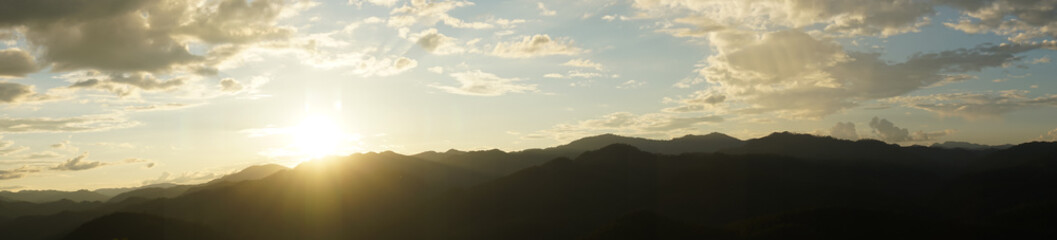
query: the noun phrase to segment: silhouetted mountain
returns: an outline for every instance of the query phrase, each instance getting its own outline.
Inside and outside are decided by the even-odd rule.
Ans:
[[[167,198],[172,198],[181,195],[190,191],[196,191],[200,189],[217,185],[225,185],[232,184],[244,181],[257,180],[279,172],[288,170],[290,169],[280,165],[272,164],[257,165],[246,168],[238,172],[221,177],[200,185],[178,185],[174,184],[154,185],[149,186],[119,194],[109,199],[109,202],[120,202],[130,198],[142,198],[146,199]]]
[[[711,133],[706,135],[689,135],[669,140],[656,140],[621,136],[610,134],[606,134],[583,138],[551,149],[569,152],[581,152],[595,150],[613,144],[626,144],[648,152],[667,154],[676,154],[696,152],[714,152],[722,149],[740,146],[745,142],[721,133]]]
[[[14,201],[22,201],[38,203],[51,202],[67,199],[74,201],[106,201],[110,197],[101,194],[86,190],[72,191],[42,190],[22,190],[17,192],[5,191],[0,192],[0,196]]]
[[[173,185],[166,187],[151,187],[143,188],[119,194],[109,199],[108,202],[121,202],[131,198],[153,199],[162,198],[172,198],[184,194],[194,187],[193,185]]]
[[[959,149],[957,148],[972,150],[995,149],[1006,149],[1014,146],[1009,144],[1001,145],[987,145],[977,144],[966,142],[951,141],[947,141],[942,143],[934,143],[928,147],[938,148]]]
[[[996,239],[1009,238],[1017,235],[999,235],[997,230],[981,226],[935,219],[928,216],[915,215],[887,210],[862,209],[839,207],[832,207],[796,211],[760,217],[749,220],[731,224],[730,228],[737,230],[743,239],[894,239]]]
[[[51,215],[34,216],[25,216],[13,219],[7,222],[0,223],[0,239],[19,239],[26,240],[39,239],[43,240],[48,239],[59,239],[80,225],[102,215],[97,211],[64,211],[59,213]]]
[[[59,212],[51,215],[37,215],[42,213],[35,213],[17,217],[5,222],[0,222],[0,239],[59,239],[80,225],[95,218],[103,216],[136,204],[142,204],[144,201],[128,200],[118,203],[85,202],[75,203],[67,200],[55,203],[34,204],[25,208],[36,208],[50,212]],[[85,206],[90,204],[96,207]]]
[[[176,186],[176,184],[168,183],[160,183],[158,184],[154,184],[136,187],[118,188],[107,188],[92,190],[95,192],[106,196],[113,197],[123,193],[145,188],[166,188]]]
[[[289,168],[275,164],[266,164],[264,165],[257,165],[248,167],[236,173],[230,174],[208,182],[207,184],[215,184],[223,182],[228,182],[232,183],[244,181],[261,179],[281,171],[289,170]]]
[[[83,224],[67,235],[63,239],[75,240],[90,239],[152,239],[163,240],[167,239],[178,240],[188,239],[209,240],[234,239],[203,225],[145,214],[127,213],[122,212],[100,217]]]
[[[977,151],[958,149],[933,148],[918,146],[903,147],[893,144],[889,144],[876,140],[867,139],[855,141],[843,140],[836,138],[784,132],[771,134],[765,137],[748,140],[744,146],[726,149],[718,152],[729,154],[765,154],[794,157],[807,160],[833,161],[837,163],[856,165],[872,165],[876,164],[889,165],[898,165],[908,167],[938,169],[945,171],[958,171],[970,164],[970,160],[979,158],[990,152],[989,150]]]
[[[95,209],[103,205],[101,202],[76,202],[66,199],[57,201],[44,203],[35,203],[19,201],[0,202],[0,218],[14,219],[15,218],[24,216],[41,215],[50,215],[65,211],[83,211]]]
[[[657,155],[639,150],[629,145],[615,144],[596,151],[587,152],[575,159],[557,159],[540,166],[532,167],[468,190],[462,195],[448,200],[450,205],[438,209],[439,234],[458,239],[566,239],[586,234],[585,230],[596,229],[610,220],[637,209],[646,209],[678,220],[713,226],[750,217],[804,208],[846,204],[869,206],[906,206],[913,198],[928,191],[934,184],[921,184],[936,180],[931,175],[895,166],[852,167],[841,165],[830,165],[790,158],[765,155],[736,156],[721,154],[687,154],[675,156]]]
[[[561,156],[555,148],[520,151],[429,152],[409,157],[391,152],[362,154],[309,161],[289,171],[280,171],[257,180],[197,185],[174,197],[149,199],[132,197],[86,210],[74,210],[52,214],[0,218],[0,239],[51,239],[62,236],[85,222],[117,211],[151,215],[124,218],[148,221],[178,221],[212,229],[235,239],[530,239],[709,238],[762,239],[787,238],[830,239],[1000,238],[1045,239],[1055,237],[1051,224],[1057,212],[1057,177],[1057,143],[1026,143],[1002,150],[976,150],[897,146],[870,140],[850,141],[799,134],[777,133],[714,153],[658,154],[627,144],[613,144],[571,156]],[[493,175],[514,165],[539,162],[506,175]],[[486,169],[494,174],[479,174]]]
[[[607,225],[593,233],[581,239],[588,240],[657,239],[738,239],[733,231],[696,226],[683,222],[664,217],[648,211],[639,211],[622,217]]]
[[[409,224],[398,220],[402,217],[412,215],[408,211],[437,194],[454,189],[462,188],[483,182],[488,178],[472,172],[433,162],[389,152],[358,154],[343,158],[331,158],[304,163],[290,171],[283,171],[260,180],[211,187],[189,192],[173,199],[158,199],[125,209],[134,212],[139,212],[203,223],[218,229],[230,231],[238,239],[324,239],[343,238],[347,236],[376,236],[378,231],[397,231],[396,227]]]
[[[676,154],[698,152],[712,152],[722,149],[740,146],[745,142],[721,133],[712,133],[707,135],[689,135],[669,140],[655,140],[606,134],[579,139],[564,145],[542,149],[531,149],[513,152],[506,152],[496,149],[484,151],[460,151],[452,149],[442,153],[431,151],[420,153],[413,156],[478,172],[484,174],[497,177],[507,175],[524,168],[541,164],[549,160],[560,157],[574,157],[586,151],[595,150],[610,145],[619,143],[634,146],[645,151],[666,154]]]

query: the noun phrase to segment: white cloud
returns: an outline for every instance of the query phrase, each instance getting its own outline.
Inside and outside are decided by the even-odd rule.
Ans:
[[[937,113],[943,116],[955,116],[970,119],[996,117],[1006,113],[1028,108],[1041,107],[1057,108],[1057,95],[1047,95],[1033,98],[1027,96],[1027,91],[1010,90],[993,93],[978,93],[970,92],[926,95],[922,96],[902,96],[884,100],[885,101]]]
[[[556,11],[547,9],[544,3],[542,2],[537,2],[537,7],[540,12],[540,15],[543,16],[553,16],[557,14],[557,12]]]
[[[335,55],[328,55],[322,54],[313,56],[305,63],[317,68],[329,69],[342,67],[351,69],[348,73],[365,77],[379,76],[382,77],[396,75],[414,68],[418,66],[418,62],[413,59],[401,56],[376,57],[365,53],[354,52]]]
[[[431,53],[441,55],[456,54],[461,53],[467,50],[457,44],[457,39],[449,37],[437,32],[436,28],[431,28],[418,33],[409,35],[409,39],[413,41],[423,49]]]
[[[457,18],[450,16],[447,12],[456,8],[475,5],[471,2],[454,0],[450,1],[438,1],[412,0],[409,5],[405,4],[404,6],[393,9],[390,14],[387,25],[394,28],[401,28],[419,24],[423,26],[433,26],[440,22],[452,27],[459,28],[486,29],[495,27],[493,25],[485,22],[467,22]]]
[[[956,22],[943,23],[949,27],[968,33],[992,33],[1005,36],[1011,41],[1025,43],[1042,39],[1057,39],[1057,18],[1053,12],[1057,5],[1057,1],[988,0],[943,0],[944,3],[962,11],[962,17]]]
[[[100,131],[121,128],[125,128],[137,125],[139,123],[130,121],[119,115],[89,115],[80,117],[58,118],[0,118],[0,132],[9,133],[55,132],[77,132]]]
[[[394,5],[399,1],[397,0],[349,0],[348,3],[350,5],[354,5],[361,8],[364,3],[369,3],[374,5],[390,7]]]
[[[860,139],[854,124],[850,122],[839,122],[829,130],[829,135],[835,138],[841,139],[854,140]]]
[[[163,172],[159,177],[155,179],[147,180],[143,181],[143,186],[149,185],[165,183],[184,184],[194,184],[204,182],[220,177],[221,175],[213,172],[195,171],[190,172],[186,172],[176,175],[174,175],[168,172]]]
[[[541,136],[549,136],[560,141],[566,141],[603,133],[613,133],[632,136],[657,137],[681,136],[695,131],[698,127],[704,124],[722,122],[723,118],[716,116],[692,117],[682,117],[670,114],[654,113],[639,115],[627,112],[615,112],[598,118],[579,121],[571,124],[559,124],[550,129],[541,131],[528,135],[537,138]]]
[[[533,92],[537,91],[535,84],[518,84],[523,79],[513,78],[503,78],[491,73],[482,72],[478,70],[463,72],[453,73],[449,74],[461,84],[458,86],[453,86],[433,85],[433,87],[455,94],[477,96],[498,96],[510,93],[516,93]]]
[[[549,73],[544,75],[544,77],[549,78],[564,78],[568,79],[575,78],[583,78],[585,79],[590,78],[594,78],[603,77],[603,74],[595,72],[584,72],[577,70],[572,70],[565,74],[555,73]]]
[[[881,140],[889,142],[906,142],[929,141],[933,141],[950,134],[954,132],[953,130],[948,130],[933,132],[916,131],[912,132],[905,128],[900,128],[896,126],[891,122],[885,119],[881,119],[874,117],[869,124],[875,135]]]
[[[14,147],[10,147],[0,148],[0,156],[6,156],[24,151],[29,150],[29,148],[24,146],[12,146]]]
[[[377,76],[389,76],[398,74],[414,68],[418,65],[416,60],[405,57],[400,57],[393,59],[389,58],[377,59],[371,57],[364,60],[354,67],[353,73],[366,77]]]
[[[519,41],[497,43],[491,54],[495,56],[510,58],[521,58],[538,57],[556,55],[576,55],[585,51],[574,46],[572,40],[552,39],[549,35],[543,34],[542,35],[526,36]]]
[[[131,112],[157,111],[162,111],[182,109],[188,108],[200,105],[201,104],[195,104],[173,103],[167,103],[165,104],[155,104],[143,105],[127,106],[123,108],[123,110]]]
[[[934,14],[933,5],[928,1],[893,0],[859,1],[831,0],[781,0],[735,1],[665,0],[636,0],[634,6],[639,11],[639,16],[672,19],[674,24],[660,30],[677,36],[692,37],[701,37],[710,32],[730,28],[760,30],[772,30],[804,27],[821,24],[826,32],[847,36],[862,35],[875,35],[886,36],[915,31],[929,22],[929,16]]]
[[[710,84],[709,91],[725,96],[726,101],[734,101],[749,104],[736,110],[742,113],[778,112],[784,117],[803,118],[817,118],[857,106],[861,101],[882,99],[898,96],[945,81],[959,81],[967,79],[955,77],[968,72],[978,72],[986,68],[999,67],[1023,60],[1018,54],[1042,48],[1053,48],[1054,44],[1045,43],[1025,44],[983,45],[974,48],[950,50],[934,53],[921,53],[913,55],[905,61],[893,63],[882,59],[879,53],[846,52],[840,45],[831,40],[815,38],[805,33],[794,30],[758,34],[735,31],[722,31],[711,34],[711,44],[716,47],[718,54],[708,57],[705,65],[699,72]],[[686,110],[705,108],[687,103]]]
[[[617,88],[624,89],[631,89],[640,87],[646,84],[647,83],[639,81],[633,80],[629,80],[617,86]]]
[[[599,71],[603,71],[604,68],[603,65],[592,61],[588,59],[572,59],[562,64],[563,66],[567,66],[585,68],[592,68]]]
[[[1057,141],[1057,128],[1054,128],[1056,129],[1050,131],[1045,134],[1041,135],[1037,140],[1044,141]]]
[[[725,102],[727,97],[721,93],[710,90],[701,90],[693,93],[688,97],[677,99],[666,99],[665,103],[676,103],[680,106],[666,108],[662,111],[669,112],[679,113],[688,112],[694,112],[705,111],[710,109],[714,110],[719,107]]]

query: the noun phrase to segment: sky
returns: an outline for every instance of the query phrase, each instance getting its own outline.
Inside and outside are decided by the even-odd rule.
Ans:
[[[877,139],[900,145],[925,145],[947,141],[999,144],[1057,140],[1057,69],[1052,61],[1057,45],[1057,0],[748,0],[508,1],[338,0],[0,0],[0,190],[43,189],[76,190],[164,183],[198,183],[253,164],[276,163],[291,166],[308,159],[368,151],[392,151],[408,154],[431,150],[516,150],[554,146],[582,137],[606,133],[658,139],[721,132],[741,139],[758,138],[776,131],[791,131],[847,139]]]

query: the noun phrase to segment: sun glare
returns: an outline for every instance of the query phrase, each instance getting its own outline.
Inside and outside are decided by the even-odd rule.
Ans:
[[[330,118],[322,116],[310,116],[305,118],[297,125],[291,129],[294,150],[303,156],[311,158],[317,158],[332,155],[339,155],[348,154],[351,144],[357,139],[352,135],[348,134],[340,125]]]

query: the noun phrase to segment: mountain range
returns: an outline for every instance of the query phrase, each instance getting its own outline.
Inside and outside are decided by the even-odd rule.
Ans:
[[[902,147],[873,140],[852,141],[784,132],[743,141],[718,133],[686,136],[665,141],[607,135],[584,138],[558,147],[508,152],[498,150],[427,152],[407,156],[391,152],[358,154],[314,160],[290,169],[274,166],[253,167],[210,183],[132,190],[106,201],[0,202],[0,239],[190,239],[644,239],[819,239],[1054,238],[1057,234],[1048,224],[1057,221],[1057,192],[1048,191],[1057,187],[1057,142],[1034,142],[1003,148]]]

